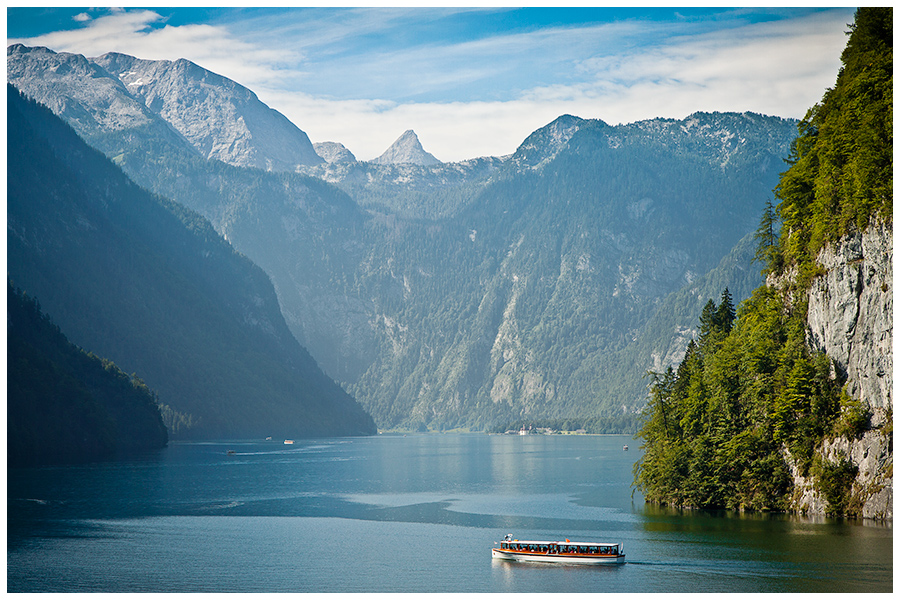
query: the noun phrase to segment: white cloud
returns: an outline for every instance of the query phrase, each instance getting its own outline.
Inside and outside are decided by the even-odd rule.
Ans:
[[[290,47],[276,48],[248,43],[225,28],[203,24],[190,24],[176,27],[164,24],[164,18],[153,10],[113,11],[109,14],[94,18],[84,28],[55,32],[28,39],[9,39],[8,44],[21,43],[31,46],[46,46],[58,52],[72,52],[92,57],[111,52],[119,52],[150,60],[174,60],[186,58],[210,70],[230,78],[252,89],[262,84],[284,76],[280,69],[285,60],[297,60]]]
[[[445,162],[485,155],[500,155],[512,152],[532,131],[567,113],[586,118],[598,118],[613,124],[658,117],[682,118],[696,111],[749,111],[786,117],[802,117],[808,108],[820,100],[826,88],[833,85],[840,65],[839,56],[845,44],[846,14],[816,14],[803,19],[743,26],[727,31],[675,38],[667,44],[648,49],[635,47],[627,54],[613,54],[580,62],[581,82],[532,88],[513,100],[490,102],[405,103],[401,104],[333,101],[281,94],[273,90],[262,96],[306,130],[313,141],[341,141],[362,160],[376,157],[406,129],[414,128],[426,149]]]
[[[343,143],[362,161],[378,157],[407,129],[414,129],[425,149],[446,162],[491,155],[497,156],[512,153],[528,134],[559,116],[559,105],[522,100],[497,102],[411,103],[401,104],[373,101],[337,101],[281,92],[259,93],[263,100],[283,113],[305,131],[312,141],[335,141]]]
[[[407,129],[415,129],[426,150],[445,161],[510,153],[535,129],[566,113],[616,124],[660,116],[680,118],[696,111],[751,111],[788,117],[801,117],[835,81],[852,11],[831,11],[754,24],[732,18],[725,24],[657,23],[630,21],[587,27],[543,29],[451,44],[427,40],[403,48],[387,45],[369,49],[365,40],[415,25],[416,11],[364,10],[303,12],[299,19],[251,17],[228,25],[166,25],[161,15],[151,10],[117,12],[86,21],[85,27],[26,40],[8,40],[95,56],[114,50],[147,59],[188,59],[251,88],[266,103],[285,114],[315,141],[339,141],[361,159],[375,158]],[[409,102],[410,97],[426,98],[431,101]]]

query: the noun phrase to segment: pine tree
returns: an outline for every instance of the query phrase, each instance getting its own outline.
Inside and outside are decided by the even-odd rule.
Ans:
[[[757,245],[754,260],[764,265],[764,273],[770,270],[769,266],[773,259],[777,249],[778,235],[778,215],[771,200],[767,198],[765,207],[758,227],[754,235]]]
[[[723,292],[720,303],[715,314],[715,323],[718,330],[726,334],[731,331],[733,322],[735,318],[735,309],[731,293],[726,286]]]
[[[705,342],[711,337],[716,328],[717,308],[716,304],[710,299],[703,307],[700,317],[700,344],[701,348],[705,346]]]

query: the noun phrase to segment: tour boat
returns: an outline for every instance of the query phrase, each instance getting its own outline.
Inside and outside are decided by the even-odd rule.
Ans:
[[[624,545],[620,543],[598,543],[572,542],[567,539],[561,542],[552,541],[524,541],[513,539],[510,533],[500,544],[500,548],[492,548],[492,558],[503,560],[545,562],[587,565],[618,564],[624,563]]]

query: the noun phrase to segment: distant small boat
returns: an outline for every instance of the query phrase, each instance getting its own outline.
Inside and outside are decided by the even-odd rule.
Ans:
[[[236,451],[228,449],[226,453],[228,455],[234,455]]]
[[[623,451],[628,451],[628,445],[624,445],[623,447]]]
[[[563,542],[555,541],[526,541],[514,540],[510,533],[500,544],[500,548],[492,548],[492,559],[515,561],[548,562],[570,564],[586,565],[623,564],[625,558],[624,545],[620,543],[596,543],[572,542],[567,539]]]
[[[294,444],[294,440],[284,440],[284,444]]]

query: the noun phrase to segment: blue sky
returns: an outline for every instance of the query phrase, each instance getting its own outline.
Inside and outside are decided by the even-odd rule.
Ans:
[[[249,87],[268,105],[285,114],[314,141],[341,141],[361,160],[376,157],[407,129],[414,129],[427,150],[445,161],[511,153],[531,132],[565,113],[615,124],[656,117],[682,118],[696,111],[751,111],[799,119],[835,81],[853,9],[847,8],[566,8],[213,8],[14,8],[7,8],[7,41],[96,56],[113,50],[148,59],[187,59]]]

